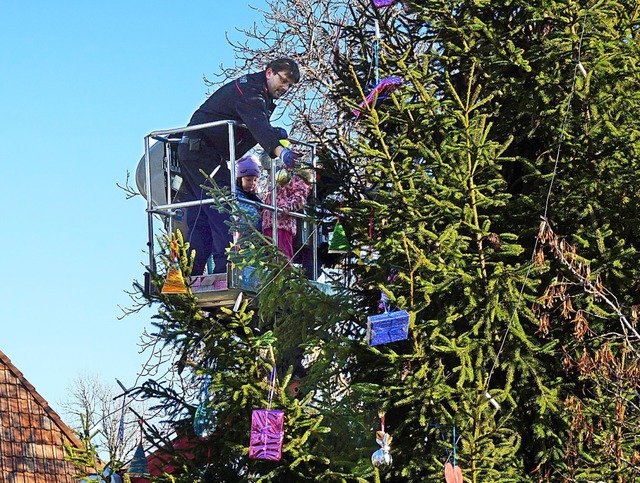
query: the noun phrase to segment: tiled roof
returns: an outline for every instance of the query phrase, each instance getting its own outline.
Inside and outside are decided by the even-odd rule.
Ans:
[[[0,350],[0,483],[74,483],[78,480],[73,477],[75,472],[72,464],[65,460],[65,451],[62,441],[78,448],[83,446],[71,430],[25,378],[4,353]]]

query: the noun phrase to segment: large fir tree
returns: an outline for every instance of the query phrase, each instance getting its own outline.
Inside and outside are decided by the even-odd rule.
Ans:
[[[265,17],[276,44],[299,60],[310,75],[292,101],[298,129],[321,147],[321,198],[313,202],[336,217],[345,228],[351,249],[337,264],[348,274],[329,296],[307,281],[303,270],[287,268],[258,234],[234,254],[234,263],[259,265],[263,286],[253,306],[203,313],[191,296],[159,296],[158,337],[174,349],[196,384],[202,374],[210,373],[218,421],[216,436],[200,441],[196,461],[186,461],[184,481],[306,481],[434,481],[443,478],[443,465],[455,455],[466,481],[635,481],[640,472],[635,434],[640,415],[637,316],[639,274],[637,179],[640,85],[637,2],[474,2],[406,1],[378,9],[367,1],[301,1],[278,3]],[[251,409],[266,406],[270,371],[275,365],[278,375],[277,406],[287,412],[284,453],[279,463],[249,461],[247,451]],[[370,348],[364,340],[367,316],[379,313],[380,299],[411,314],[408,340]],[[197,402],[157,381],[142,388],[188,430]],[[387,469],[373,469],[370,460],[382,414],[392,441],[393,464]],[[401,76],[403,85],[376,106],[358,107],[376,83],[376,77]],[[285,389],[293,376],[302,378],[298,397]],[[272,49],[243,51],[249,64]],[[188,271],[188,252],[183,252],[182,267]]]

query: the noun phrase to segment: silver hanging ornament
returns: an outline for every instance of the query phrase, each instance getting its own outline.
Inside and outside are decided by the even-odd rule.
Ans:
[[[371,459],[373,466],[379,469],[384,470],[388,469],[392,465],[393,459],[390,450],[390,446],[392,438],[389,434],[383,431],[376,431],[376,442],[382,447],[373,453]]]
[[[393,461],[392,457],[390,452],[382,449],[379,449],[373,453],[371,458],[373,466],[380,469],[386,469],[390,467]]]

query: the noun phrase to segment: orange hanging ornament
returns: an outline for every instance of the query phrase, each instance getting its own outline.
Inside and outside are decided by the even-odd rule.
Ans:
[[[445,464],[444,470],[446,483],[463,483],[463,478],[461,470],[459,466],[454,466],[450,461]]]
[[[171,252],[171,260],[161,293],[164,294],[183,294],[187,293],[187,288],[178,261],[178,246],[175,240],[170,240]]]
[[[463,483],[463,478],[462,473],[460,467],[456,463],[456,447],[457,443],[456,432],[456,427],[457,426],[453,425],[452,451],[453,461],[451,462],[447,461],[445,464],[444,469],[446,483]]]

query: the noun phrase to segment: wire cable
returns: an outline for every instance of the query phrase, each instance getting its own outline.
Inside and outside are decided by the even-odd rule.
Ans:
[[[548,189],[542,217],[546,221],[548,213],[553,186],[557,175],[561,150],[564,140],[571,102],[576,88],[576,82],[578,75],[578,71],[582,72],[584,68],[580,62],[582,46],[588,15],[588,9],[586,9],[583,20],[581,33],[578,45],[578,57],[575,62],[572,84],[571,90],[567,99],[565,113],[563,120],[557,149],[551,178]],[[490,399],[489,389],[490,383],[498,363],[499,358],[503,350],[517,312],[522,300],[524,291],[533,265],[533,260],[540,241],[536,238],[530,263],[520,290],[519,295],[513,310],[506,330],[486,380],[484,390],[486,396]]]

